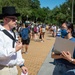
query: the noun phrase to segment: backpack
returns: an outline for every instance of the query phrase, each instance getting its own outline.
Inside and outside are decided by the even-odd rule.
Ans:
[[[23,28],[20,33],[23,40],[27,40],[29,37],[29,29],[27,28]]]
[[[34,32],[37,32],[37,27],[34,27]]]

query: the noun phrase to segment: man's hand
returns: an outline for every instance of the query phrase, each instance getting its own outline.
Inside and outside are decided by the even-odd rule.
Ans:
[[[17,42],[16,45],[16,52],[20,50],[21,48],[22,50],[22,43],[21,42]]]
[[[28,73],[28,69],[24,66],[21,67],[23,73],[25,74]]]

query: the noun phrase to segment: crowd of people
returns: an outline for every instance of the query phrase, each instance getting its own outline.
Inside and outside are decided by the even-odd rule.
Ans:
[[[28,52],[28,47],[30,43],[30,40],[34,40],[36,43],[39,39],[40,41],[41,42],[45,42],[44,40],[45,32],[48,31],[50,32],[48,33],[50,33],[52,37],[60,37],[66,39],[68,39],[74,42],[75,42],[74,33],[74,28],[72,23],[70,22],[64,22],[60,27],[55,25],[51,25],[51,26],[44,24],[36,24],[36,23],[34,24],[30,22],[21,23],[17,25],[17,17],[21,15],[18,13],[16,13],[15,7],[11,7],[11,6],[9,7],[3,7],[2,10],[2,14],[0,14],[0,18],[4,19],[3,20],[3,25],[0,25],[0,75],[18,75],[18,74],[17,70],[16,65],[19,65],[22,70],[22,71],[25,75],[28,71],[29,70],[25,67],[24,63],[24,59],[22,57],[22,53],[23,53],[27,54]],[[55,66],[56,65],[54,70],[53,75],[75,75],[75,51],[72,58],[71,55],[69,51],[65,52],[64,49],[62,53],[58,55],[54,53],[53,48],[52,50],[52,55],[51,55],[55,62]]]
[[[39,38],[41,42],[44,42],[44,37],[46,29],[46,25],[44,24],[33,24],[29,22],[30,23],[26,23],[26,22],[22,24],[18,27],[16,28],[18,28],[17,31],[18,32],[20,33],[22,29],[23,29],[25,25],[27,25],[30,32],[30,35],[29,36],[31,40],[38,41]]]
[[[28,74],[28,70],[25,66],[24,63],[24,59],[22,57],[22,53],[26,53],[26,55],[28,51],[28,47],[31,39],[34,39],[32,40],[37,41],[37,39],[40,39],[40,41],[44,42],[45,26],[46,25],[35,25],[35,26],[30,23],[25,23],[27,22],[23,23],[22,23],[18,25],[17,24],[17,17],[20,16],[20,13],[16,13],[15,7],[11,6],[6,6],[8,7],[3,7],[2,10],[2,14],[0,14],[0,19],[3,19],[3,23],[4,24],[0,25],[0,75],[6,75],[4,74],[9,75],[18,75],[18,73],[16,65],[19,65],[22,70],[22,73],[26,74],[27,72]]]

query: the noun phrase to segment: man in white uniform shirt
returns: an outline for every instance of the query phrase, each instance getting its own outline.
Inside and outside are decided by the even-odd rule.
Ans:
[[[11,7],[3,7],[2,10],[2,14],[0,14],[0,18],[2,18],[4,23],[3,22],[3,26],[1,30],[0,31],[0,75],[18,75],[18,71],[17,70],[16,65],[19,65],[22,70],[22,72],[26,74],[28,71],[26,67],[24,65],[24,59],[22,57],[21,53],[22,43],[17,41],[16,43],[16,40],[13,47],[13,40],[2,31],[3,30],[5,30],[6,31],[14,37],[14,35],[12,31],[12,30],[16,25],[18,15],[19,17],[20,15],[21,14],[17,13],[16,14],[15,7],[9,6]]]

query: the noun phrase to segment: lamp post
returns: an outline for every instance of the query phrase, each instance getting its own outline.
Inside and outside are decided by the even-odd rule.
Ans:
[[[73,24],[73,10],[74,4],[74,0],[72,0],[72,16],[71,21]]]

